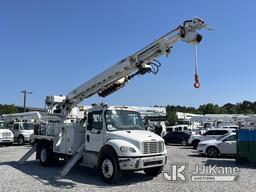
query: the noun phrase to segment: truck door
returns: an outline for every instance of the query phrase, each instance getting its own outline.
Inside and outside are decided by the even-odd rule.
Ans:
[[[89,151],[99,152],[101,148],[103,145],[103,116],[102,111],[93,111],[89,113],[88,114],[88,122],[85,139],[86,144],[85,148],[88,152]]]

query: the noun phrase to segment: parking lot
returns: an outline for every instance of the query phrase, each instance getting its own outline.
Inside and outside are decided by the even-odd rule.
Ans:
[[[39,162],[35,161],[35,156],[31,157],[24,165],[18,165],[17,162],[25,152],[29,150],[31,146],[11,146],[7,147],[3,146],[0,147],[0,191],[74,191],[138,191],[136,192],[145,191],[219,191],[255,191],[256,185],[256,174],[255,167],[248,165],[237,165],[233,158],[222,158],[210,159],[206,157],[198,156],[196,152],[191,147],[173,146],[167,146],[168,152],[168,162],[164,170],[168,170],[170,163],[178,163],[182,162],[188,164],[188,169],[186,170],[187,180],[185,183],[177,182],[168,182],[164,180],[162,174],[155,178],[148,177],[142,172],[130,173],[126,173],[121,181],[118,185],[106,185],[101,179],[100,175],[95,169],[91,169],[79,166],[76,167],[63,179],[58,178],[58,171],[62,168],[63,163],[49,167],[41,167]],[[238,181],[232,182],[191,182],[191,174],[197,164],[209,166],[234,167],[238,166],[240,169],[239,177]]]

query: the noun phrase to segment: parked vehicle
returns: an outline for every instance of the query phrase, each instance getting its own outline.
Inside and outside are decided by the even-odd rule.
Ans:
[[[2,115],[3,118],[8,128],[9,129],[13,132],[14,136],[14,141],[21,145],[25,144],[27,142],[33,142],[33,139],[32,141],[31,136],[34,132],[34,127],[41,118],[41,116],[39,112],[33,111],[35,112],[26,112],[22,113],[6,114]]]
[[[173,126],[167,126],[166,129],[167,132],[184,131],[190,130],[188,129],[189,125],[175,125]]]
[[[167,135],[166,135],[162,138],[164,139],[166,144],[171,143],[176,144],[180,144],[184,146],[187,145],[189,137],[190,137],[190,134],[187,132],[168,132]]]
[[[32,122],[15,122],[11,124],[9,124],[9,129],[13,132],[14,136],[14,141],[21,145],[25,144],[27,142],[33,142],[33,139],[32,141],[31,136],[34,132],[34,123]]]
[[[70,159],[61,171],[62,176],[66,175],[74,165],[78,163],[85,166],[100,168],[103,180],[107,183],[117,182],[124,171],[144,170],[147,175],[156,176],[160,174],[167,161],[167,151],[163,139],[154,133],[145,130],[144,124],[139,112],[130,110],[126,107],[113,107],[105,105],[93,106],[87,113],[85,125],[83,120],[74,125],[54,122],[49,121],[40,125],[33,136],[36,144],[34,149],[36,153],[37,158],[43,166],[49,166],[55,160],[61,158]]]
[[[209,157],[216,157],[220,155],[236,155],[236,150],[237,152],[236,145],[236,133],[229,133],[227,134],[226,134],[217,139],[209,140],[200,142],[198,145],[197,149],[198,153],[205,155],[203,154],[205,154]]]
[[[191,135],[191,136],[188,141],[188,144],[193,146],[194,149],[197,149],[197,147],[199,143],[199,142],[207,140],[216,139],[223,135],[228,133],[232,133],[236,131],[233,129],[226,129],[216,128],[218,129],[214,129],[206,131],[204,134],[200,135]]]
[[[5,124],[4,121],[0,121],[0,144],[10,145],[12,144],[14,140],[14,136],[12,132],[8,129],[7,129]]]

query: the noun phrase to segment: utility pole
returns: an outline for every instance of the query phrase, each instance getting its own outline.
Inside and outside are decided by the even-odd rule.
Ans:
[[[26,90],[24,90],[20,92],[24,94],[24,112],[26,112],[26,104],[27,96],[28,94],[32,94],[33,93]]]

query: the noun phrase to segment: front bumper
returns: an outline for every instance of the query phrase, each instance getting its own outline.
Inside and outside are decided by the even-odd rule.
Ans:
[[[121,170],[140,170],[148,168],[163,166],[166,164],[167,160],[167,155],[160,155],[156,156],[138,157],[126,157],[118,158],[119,165]]]
[[[0,138],[0,143],[11,143],[15,140],[13,138]]]
[[[205,154],[206,152],[206,147],[204,146],[200,146],[200,144],[197,148],[197,152],[201,154]]]

